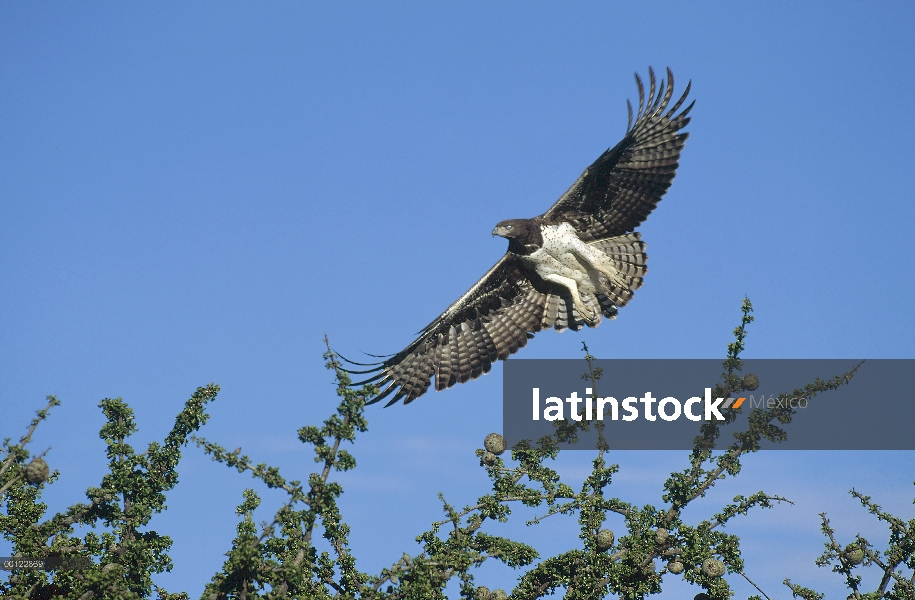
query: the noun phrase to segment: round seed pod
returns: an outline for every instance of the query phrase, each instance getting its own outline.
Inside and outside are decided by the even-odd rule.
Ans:
[[[655,533],[655,539],[658,544],[665,544],[669,536],[668,531],[664,528],[658,528]]]
[[[749,373],[744,376],[742,384],[746,390],[753,391],[757,389],[759,385],[759,380],[757,376],[753,373]]]
[[[476,600],[492,600],[492,596],[490,590],[485,586],[478,586],[475,590],[474,595]]]
[[[844,555],[846,561],[851,564],[854,565],[860,564],[864,560],[865,554],[864,550],[856,545],[850,544],[845,548]]]
[[[45,461],[39,457],[35,457],[25,468],[25,476],[28,483],[38,485],[46,481],[49,476],[49,468]]]
[[[725,570],[724,563],[714,558],[708,558],[703,563],[701,569],[704,574],[711,577],[719,577],[724,574]]]
[[[489,433],[484,440],[484,446],[486,450],[496,455],[500,455],[506,450],[506,442],[503,436],[497,433]]]
[[[604,529],[599,531],[596,537],[596,546],[598,551],[605,551],[612,547],[614,542],[615,536],[611,530],[607,529]]]
[[[485,465],[491,465],[495,463],[497,458],[495,454],[491,452],[487,451],[482,454],[481,459],[481,463]]]
[[[500,589],[495,589],[492,593],[491,600],[506,600],[508,596],[504,590]]]
[[[673,560],[667,565],[668,572],[675,574],[681,574],[685,569],[685,564],[678,560]]]

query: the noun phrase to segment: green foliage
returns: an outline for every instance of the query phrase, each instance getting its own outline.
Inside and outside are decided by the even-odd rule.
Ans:
[[[3,445],[4,458],[0,466],[0,490],[6,510],[0,517],[0,530],[13,544],[14,556],[80,559],[89,566],[85,570],[60,569],[53,571],[15,571],[6,582],[0,582],[0,594],[4,598],[149,598],[154,590],[159,598],[170,600],[185,598],[186,594],[170,594],[153,584],[152,575],[170,570],[172,565],[167,552],[171,545],[170,538],[145,529],[154,514],[165,509],[165,493],[178,483],[177,465],[190,434],[206,422],[205,404],[216,397],[218,386],[211,384],[196,391],[179,414],[171,431],[162,444],[153,442],[139,455],[127,441],[137,430],[131,409],[120,399],[105,399],[99,404],[107,420],[99,435],[106,442],[109,470],[98,487],[90,487],[86,493],[89,502],[74,505],[64,512],[45,518],[47,506],[39,501],[41,491],[58,477],[55,471],[46,482],[27,483],[24,462],[30,456],[26,448],[36,427],[60,401],[51,396],[46,408],[39,411],[25,436],[15,445],[8,438]],[[76,524],[104,527],[102,534],[91,532],[82,537],[73,534]]]
[[[756,509],[767,509],[788,499],[761,491],[736,497],[707,520],[685,520],[684,508],[701,499],[720,480],[740,473],[742,457],[759,449],[761,440],[784,441],[793,413],[787,403],[751,410],[748,428],[718,451],[721,422],[704,422],[683,470],[670,474],[660,504],[638,507],[610,494],[619,465],[607,463],[608,449],[598,424],[599,441],[589,474],[578,490],[564,483],[552,465],[562,443],[574,440],[587,423],[559,423],[553,436],[520,444],[503,455],[504,439],[492,433],[477,453],[490,490],[460,509],[439,495],[445,517],[416,538],[423,549],[413,557],[407,554],[374,576],[360,571],[349,547],[349,531],[337,503],[344,489],[331,475],[357,467],[356,457],[343,447],[368,429],[364,406],[378,391],[370,385],[356,391],[328,345],[325,359],[336,380],[340,406],[322,425],[301,427],[298,439],[312,448],[317,469],[303,481],[286,479],[278,468],[255,462],[238,448],[231,452],[214,442],[191,435],[207,421],[204,405],[216,397],[218,386],[199,388],[181,412],[166,439],[138,454],[128,442],[137,429],[131,409],[120,398],[100,402],[107,421],[99,434],[107,445],[108,469],[99,486],[87,489],[87,500],[49,518],[39,496],[58,477],[26,449],[37,426],[59,402],[51,396],[17,444],[4,440],[0,465],[0,528],[18,556],[81,558],[88,568],[13,572],[0,586],[2,598],[151,598],[177,600],[186,594],[170,594],[154,584],[152,575],[170,570],[170,539],[149,528],[153,516],[165,508],[166,493],[177,484],[181,448],[191,439],[216,461],[259,480],[269,489],[283,490],[287,497],[270,522],[256,525],[253,514],[262,501],[254,489],[244,489],[235,536],[221,570],[212,577],[202,596],[207,600],[297,598],[305,599],[424,600],[444,599],[446,585],[456,579],[462,598],[482,600],[540,598],[554,593],[581,600],[612,596],[632,600],[661,592],[664,578],[681,577],[696,587],[696,598],[730,599],[729,575],[747,578],[738,536],[723,532],[725,524]],[[824,514],[821,527],[827,538],[826,551],[815,563],[841,574],[855,598],[915,599],[911,580],[902,569],[915,569],[915,520],[906,522],[886,513],[868,497],[851,490],[865,508],[890,528],[889,546],[882,553],[860,536],[841,545]],[[581,544],[555,556],[541,557],[534,547],[495,534],[519,504],[543,512],[527,523],[534,527],[548,517],[575,516]],[[716,397],[756,389],[759,383],[754,374],[739,375],[752,306],[745,298],[740,326],[735,329]],[[513,569],[525,569],[510,594],[475,582],[475,569],[491,558]],[[855,370],[826,381],[819,380],[779,397],[812,397],[850,382]],[[863,593],[857,569],[878,568],[883,574],[875,591]],[[586,374],[595,390],[602,375],[585,345]],[[822,594],[785,580],[793,596],[807,600],[822,599]],[[73,526],[86,524],[101,530],[79,537]],[[607,518],[614,515],[623,522],[615,533],[606,528]],[[736,413],[728,411],[724,423],[732,422]]]
[[[847,586],[852,592],[851,597],[869,600],[885,599],[890,600],[912,600],[915,596],[915,575],[905,576],[902,568],[915,569],[915,519],[904,521],[885,512],[868,497],[853,489],[849,493],[861,502],[862,506],[887,525],[890,531],[887,549],[882,552],[876,551],[871,543],[858,534],[854,541],[843,547],[838,541],[825,513],[821,513],[821,530],[827,539],[824,553],[816,559],[816,565],[823,567],[833,565],[832,571],[843,575]],[[861,591],[861,577],[855,570],[867,567],[876,567],[880,573],[880,581],[873,592]],[[812,600],[824,597],[812,590],[793,584],[787,578],[784,583],[789,586],[796,597]]]

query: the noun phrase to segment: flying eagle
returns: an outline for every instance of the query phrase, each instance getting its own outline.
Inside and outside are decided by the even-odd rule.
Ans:
[[[634,230],[655,207],[672,183],[687,134],[679,131],[688,124],[692,103],[676,115],[689,93],[689,84],[680,99],[668,109],[673,92],[673,74],[667,68],[667,81],[657,86],[653,70],[649,68],[649,90],[646,98],[642,80],[636,75],[640,106],[634,124],[632,106],[627,100],[629,119],[624,139],[600,155],[546,213],[531,219],[515,219],[499,222],[492,233],[509,239],[508,251],[483,277],[428,326],[406,348],[378,363],[348,363],[372,368],[348,373],[373,375],[352,385],[375,383],[380,391],[370,404],[394,394],[387,406],[402,399],[406,405],[426,392],[434,375],[437,392],[488,373],[495,360],[504,360],[526,344],[537,331],[547,328],[580,330],[583,326],[596,327],[603,318],[613,319],[640,286],[647,269],[646,246]]]

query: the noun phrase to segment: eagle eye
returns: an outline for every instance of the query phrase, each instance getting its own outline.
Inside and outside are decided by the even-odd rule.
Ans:
[[[507,224],[506,226],[505,224],[505,229],[509,229],[508,230],[512,229],[513,226],[511,224]]]

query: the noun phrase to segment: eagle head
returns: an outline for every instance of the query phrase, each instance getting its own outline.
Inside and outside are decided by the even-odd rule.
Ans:
[[[529,220],[523,219],[512,219],[503,221],[497,224],[492,233],[493,237],[497,235],[506,238],[510,240],[515,239],[526,239],[530,234],[531,224]]]

